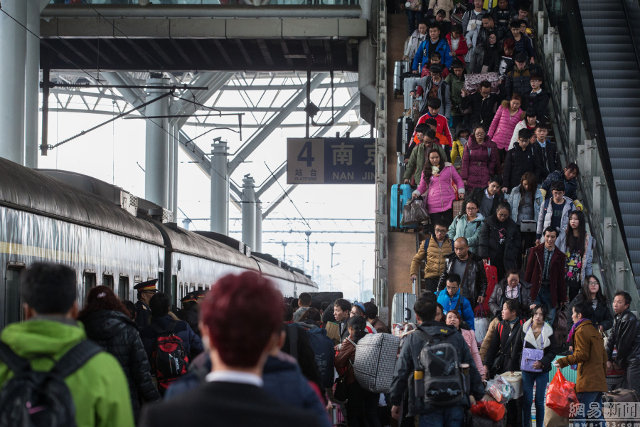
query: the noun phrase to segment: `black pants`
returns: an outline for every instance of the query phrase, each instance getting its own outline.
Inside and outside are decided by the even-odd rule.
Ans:
[[[441,220],[445,223],[449,225],[453,222],[453,209],[451,208],[447,210],[442,212],[434,213],[430,213],[429,215],[432,229],[435,228],[435,222],[439,220]]]
[[[380,421],[378,417],[378,407],[379,393],[372,393],[364,389],[356,382],[347,386],[348,396],[348,400],[346,405],[347,411],[347,418],[349,427],[381,427]]]
[[[579,278],[576,280],[566,280],[566,283],[568,287],[568,291],[569,301],[573,301],[573,299],[577,296],[581,289],[581,284]]]
[[[428,278],[424,279],[425,289],[432,292],[436,292],[438,283],[439,281],[439,277],[434,277],[432,278]]]

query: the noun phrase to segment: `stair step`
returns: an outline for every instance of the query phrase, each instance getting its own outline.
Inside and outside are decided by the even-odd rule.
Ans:
[[[632,79],[640,81],[640,71],[636,70],[625,70],[612,69],[608,70],[592,70],[593,75],[594,79],[606,79],[610,80],[625,79]]]
[[[626,61],[636,63],[635,58],[630,59],[628,55],[621,57],[619,53],[615,52],[605,51],[607,52],[589,52],[590,61],[610,61],[610,65],[616,64],[622,59]],[[633,45],[629,44],[624,48],[633,50]],[[633,56],[633,54],[630,55]]]
[[[640,117],[629,117],[607,116],[603,116],[602,119],[603,125],[605,129],[605,132],[613,128],[636,128],[636,131],[640,132]]]
[[[612,138],[607,138],[608,149],[610,157],[617,157],[626,156],[638,159],[640,156],[640,147],[625,147],[624,143],[620,145],[616,146],[612,146]],[[629,141],[625,139],[625,143]]]
[[[638,128],[635,126],[631,127],[615,127],[605,128],[605,137],[609,136],[614,137],[620,137],[629,138],[627,144],[631,141],[637,140],[638,136]]]
[[[629,35],[629,31],[626,25],[626,22],[622,19],[613,21],[608,25],[601,24],[601,19],[590,19],[584,20],[583,18],[583,26],[585,33],[591,35],[595,34],[606,35],[616,35],[627,36]]]
[[[640,215],[631,215],[626,217],[629,219],[625,222],[625,228],[627,225],[632,226],[640,226]],[[621,204],[621,209],[630,208],[628,209],[639,208],[636,206],[631,206],[631,204]],[[623,213],[623,222],[624,220],[625,215]]]
[[[604,107],[600,106],[600,112],[603,118],[604,117],[618,116],[623,117],[640,117],[640,107],[628,107],[624,106],[612,107]]]
[[[623,35],[590,35],[587,33],[585,33],[585,36],[587,44],[618,44],[620,43],[627,44],[629,40],[629,36],[627,35],[621,36]]]
[[[587,49],[590,55],[593,52],[615,52],[619,53],[623,57],[629,54],[629,47],[624,44],[609,44],[611,45],[603,44],[588,44]]]
[[[619,180],[615,183],[617,191],[620,196],[623,192],[627,192],[631,193],[631,196],[637,198],[638,184],[637,182],[630,180]]]
[[[596,88],[598,99],[603,98],[617,98],[619,102],[623,100],[626,102],[626,99],[632,97],[640,97],[640,87],[632,89],[618,88],[604,88],[600,90],[596,81]]]
[[[625,15],[624,10],[621,5],[617,6],[611,2],[602,2],[607,3],[606,7],[601,7],[601,10],[580,10],[580,14],[582,19],[600,19],[603,26],[608,26],[607,22],[610,20],[621,19],[626,19]]]
[[[621,169],[613,170],[613,175],[615,179],[634,180],[640,180],[640,169],[634,169],[628,168],[630,169]]]
[[[618,107],[621,105],[620,98],[616,97],[610,97],[598,96],[598,102],[601,107]],[[640,106],[640,99],[634,98],[626,99],[624,101],[624,105],[631,107],[636,107]]]
[[[640,79],[630,79],[622,78],[624,79],[608,78],[594,78],[596,85],[596,90],[602,89],[617,88],[626,88],[631,89],[636,88],[640,86]]]
[[[610,158],[612,168],[617,169],[633,169],[637,168],[638,164],[638,160],[635,158],[630,157],[626,158]],[[636,186],[640,188],[640,183],[637,183]]]
[[[627,60],[616,62],[615,65],[610,61],[606,60],[591,60],[591,66],[593,70],[610,70],[614,65],[616,69],[623,70],[638,70],[638,65],[635,60],[627,59]]]

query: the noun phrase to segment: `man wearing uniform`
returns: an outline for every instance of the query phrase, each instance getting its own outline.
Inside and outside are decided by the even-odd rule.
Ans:
[[[133,288],[138,291],[137,296],[138,300],[135,305],[136,309],[136,323],[139,328],[144,328],[150,324],[151,312],[149,305],[149,302],[154,294],[158,292],[157,285],[158,279],[152,279],[147,281],[138,283]]]
[[[185,295],[181,300],[182,304],[182,308],[177,315],[179,319],[184,321],[188,323],[196,334],[200,336],[200,331],[198,325],[198,318],[199,314],[198,303],[198,291],[194,292],[191,292]],[[204,293],[200,294],[204,297]]]

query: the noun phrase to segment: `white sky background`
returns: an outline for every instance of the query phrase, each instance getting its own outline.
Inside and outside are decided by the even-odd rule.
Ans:
[[[291,242],[286,247],[286,263],[302,268],[320,284],[321,290],[339,290],[349,299],[360,299],[361,273],[364,290],[371,290],[374,276],[374,234],[313,234],[313,230],[374,230],[375,198],[375,185],[300,185],[291,194],[291,198],[304,218],[368,218],[370,221],[310,221],[311,229],[309,262],[306,262],[307,249],[305,233],[268,233],[267,230],[309,230],[289,199],[282,202],[269,216],[276,218],[289,218],[285,221],[263,221],[263,252],[269,253],[279,259],[283,258],[282,240]],[[119,186],[140,197],[144,197],[145,139],[145,120],[118,120],[50,151],[48,156],[39,156],[38,163],[40,168],[64,169],[86,174]],[[179,149],[178,206],[191,218],[208,218],[210,206],[210,186],[208,177]],[[259,186],[269,175],[265,162],[274,171],[286,159],[286,137],[305,137],[303,128],[279,128],[232,174],[232,179],[241,186],[243,174],[251,173]],[[49,112],[49,144],[53,144],[107,120],[110,116],[89,114]],[[236,151],[241,144],[236,133],[215,130],[195,142],[206,152],[210,152],[210,145],[214,137],[221,136],[229,142],[230,153]],[[262,197],[263,212],[283,191],[275,183]],[[210,128],[185,126],[184,129],[191,138]],[[209,221],[195,220],[189,229],[209,230]],[[241,231],[241,221],[231,219],[229,227],[231,231]],[[352,136],[363,136],[369,132],[369,125],[363,125]],[[331,249],[329,244],[320,242],[334,242],[334,269],[330,267]],[[243,143],[256,130],[243,128]],[[230,218],[240,218],[242,214],[231,205]],[[317,118],[318,123],[327,121],[329,112]],[[341,121],[356,120],[355,114],[350,113]],[[332,138],[339,129],[335,128],[325,135]],[[286,176],[278,181],[287,189]],[[177,219],[180,226],[185,216],[179,214]],[[223,121],[233,121],[233,116],[226,116]],[[231,233],[233,237],[240,239],[241,233]],[[54,98],[51,96],[50,107],[54,108]],[[283,100],[290,96],[284,93]]]

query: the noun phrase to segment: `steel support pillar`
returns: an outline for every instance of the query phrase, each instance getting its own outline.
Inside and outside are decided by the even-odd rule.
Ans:
[[[210,230],[221,234],[228,235],[229,201],[229,193],[228,150],[227,144],[224,140],[212,144],[211,155],[212,153],[210,174],[211,180],[211,196],[210,203],[211,207],[210,214]]]
[[[26,52],[25,85],[24,148],[25,166],[33,168],[37,168],[38,152],[38,135],[39,123],[38,119],[39,99],[40,43],[40,40],[33,34],[40,35],[40,4],[39,0],[27,0],[27,27],[31,33],[27,33],[26,38]]]
[[[242,241],[253,250],[256,248],[256,209],[255,186],[255,180],[249,175],[245,175],[243,179],[242,204]]]
[[[256,246],[254,250],[256,252],[262,252],[262,227],[263,223],[262,210],[262,204],[260,200],[256,200],[256,212],[255,217],[256,215],[255,244]]]
[[[168,199],[168,207],[173,213],[175,218],[177,218],[177,195],[178,191],[177,187],[178,177],[178,156],[179,134],[179,129],[177,125],[170,126],[169,147],[169,175],[168,180],[169,184]]]
[[[169,136],[170,132],[168,118],[155,118],[146,120],[145,178],[145,199],[169,209],[168,199],[169,181]],[[168,116],[169,97],[166,97],[147,106],[145,110],[145,116]],[[153,74],[148,80],[148,84],[156,86],[168,84],[168,80]],[[148,89],[147,99],[153,99],[166,92],[161,89]]]
[[[24,164],[24,121],[25,99],[25,76],[27,31],[16,22],[25,23],[27,19],[27,0],[4,0],[1,7],[6,13],[0,13],[0,83],[0,113],[0,156],[20,164]],[[11,19],[8,14],[16,20]]]

